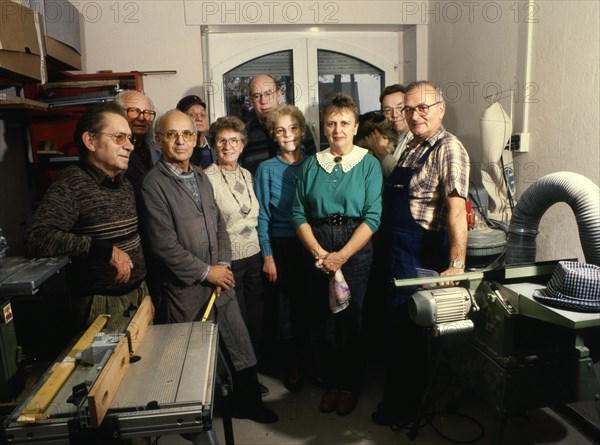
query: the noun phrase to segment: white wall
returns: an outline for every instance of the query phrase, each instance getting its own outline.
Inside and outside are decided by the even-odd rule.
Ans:
[[[175,70],[178,74],[168,75],[153,75],[144,77],[145,90],[153,101],[158,112],[162,113],[175,107],[178,100],[185,95],[202,93],[202,75],[200,26],[185,25],[183,2],[175,0],[147,0],[135,2],[118,0],[120,1],[86,1],[74,2],[83,15],[84,22],[82,26],[82,44],[84,59],[82,72],[94,73],[100,70],[110,70],[114,72]]]
[[[532,9],[524,2],[473,2],[471,12],[461,2],[451,2],[464,6],[462,19],[455,24],[455,10],[444,10],[443,2],[434,2],[428,6],[429,10],[438,10],[437,16],[429,15],[429,78],[445,87],[448,96],[463,84],[459,100],[450,103],[445,121],[446,127],[463,141],[475,163],[479,162],[479,115],[487,103],[484,99],[485,91],[493,92],[495,84],[507,89],[518,84],[516,117],[514,132],[520,132],[524,95],[530,94],[529,130],[531,137],[530,153],[515,154],[518,195],[541,177],[555,171],[572,171],[583,175],[600,185],[599,62],[599,9],[597,1],[551,1],[538,1]],[[543,216],[537,241],[539,260],[576,257],[583,259],[574,215],[565,204],[556,204]],[[524,85],[525,33],[527,19],[534,19],[530,85]]]
[[[579,173],[591,179],[596,185],[600,185],[600,93],[599,89],[600,51],[600,12],[599,3],[594,1],[561,2],[545,1],[541,3],[538,37],[534,39],[532,77],[540,86],[540,104],[531,112],[530,129],[534,139],[534,151],[523,160],[539,167],[537,177],[556,171],[571,171]],[[579,253],[577,229],[572,213],[564,203],[552,208],[542,219],[538,238],[539,252],[545,258],[563,258],[573,256],[584,257]]]

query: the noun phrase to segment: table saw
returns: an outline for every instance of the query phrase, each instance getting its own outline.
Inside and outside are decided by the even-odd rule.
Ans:
[[[212,432],[212,416],[216,370],[218,336],[216,324],[209,322],[197,322],[161,325],[150,325],[151,313],[150,300],[147,296],[123,334],[113,334],[115,346],[99,353],[85,354],[96,346],[104,323],[100,316],[70,350],[65,352],[44,375],[30,393],[4,422],[3,433],[8,444],[38,444],[109,443],[123,439],[171,434]],[[100,356],[99,362],[89,363],[82,358],[91,355]]]

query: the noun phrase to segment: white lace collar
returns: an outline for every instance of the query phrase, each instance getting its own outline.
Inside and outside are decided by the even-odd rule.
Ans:
[[[343,156],[335,156],[330,152],[330,148],[316,153],[316,158],[318,163],[327,173],[331,173],[336,165],[340,164],[344,173],[349,171],[361,161],[368,152],[368,150],[355,145],[354,146],[351,152]],[[341,161],[335,162],[336,158],[341,158]]]

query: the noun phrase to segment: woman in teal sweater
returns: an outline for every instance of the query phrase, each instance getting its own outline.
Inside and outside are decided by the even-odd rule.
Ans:
[[[293,105],[283,105],[272,111],[267,118],[267,129],[280,148],[278,155],[260,164],[256,173],[255,188],[260,207],[258,219],[258,232],[263,262],[263,271],[274,287],[273,311],[275,318],[276,334],[284,372],[284,385],[290,392],[298,392],[302,387],[301,363],[308,353],[308,309],[303,300],[307,294],[306,277],[307,270],[311,267],[309,258],[299,241],[290,220],[298,175],[306,159],[301,148],[305,125],[305,119],[301,111]]]
[[[316,262],[308,281],[315,288],[309,294],[313,326],[316,326],[320,349],[321,366],[326,388],[319,407],[322,412],[336,412],[340,415],[347,415],[355,409],[362,371],[361,330],[363,305],[372,259],[371,236],[379,228],[381,212],[382,174],[378,160],[367,153],[366,149],[354,145],[353,140],[358,128],[358,107],[351,97],[340,92],[329,98],[324,105],[322,110],[325,135],[331,146],[305,161],[299,177],[292,212],[292,223],[301,242]],[[329,277],[341,269],[349,288],[351,297],[349,307],[333,315],[329,301]]]

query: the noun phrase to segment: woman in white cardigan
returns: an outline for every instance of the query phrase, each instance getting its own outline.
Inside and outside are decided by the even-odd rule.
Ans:
[[[234,115],[218,118],[211,126],[209,132],[212,136],[212,143],[217,155],[217,161],[204,170],[213,187],[216,203],[226,224],[231,243],[232,255],[232,270],[235,280],[235,291],[243,318],[246,323],[255,352],[258,356],[262,328],[264,307],[263,295],[264,291],[261,256],[257,230],[259,209],[259,204],[254,191],[252,174],[237,163],[247,141],[244,123]],[[261,388],[264,394],[265,389]]]

